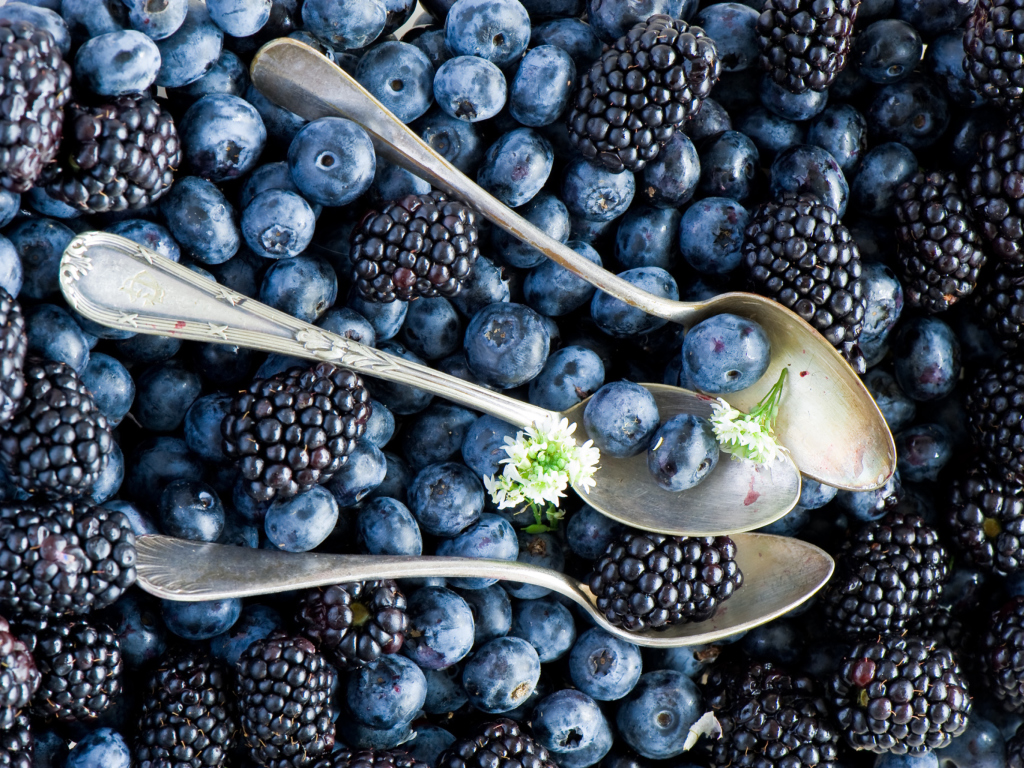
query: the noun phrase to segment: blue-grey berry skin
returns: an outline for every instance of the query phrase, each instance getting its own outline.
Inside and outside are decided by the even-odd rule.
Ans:
[[[265,274],[260,289],[259,297],[260,301],[306,322],[315,322],[337,299],[337,277],[332,268],[321,258],[309,256],[297,256],[276,261]]]
[[[176,241],[167,229],[159,224],[143,219],[127,219],[113,225],[105,230],[109,233],[119,235],[139,244],[175,262],[180,261],[180,249]]]
[[[154,83],[161,65],[161,56],[159,48],[148,36],[133,30],[125,30],[106,34],[91,38],[78,50],[75,60],[75,76],[92,91],[100,95],[115,96],[146,90]]]
[[[796,145],[807,143],[807,124],[790,120],[776,115],[763,107],[757,107],[745,115],[739,122],[736,127],[753,141],[764,161],[769,163],[782,151]]]
[[[121,362],[107,354],[96,352],[90,355],[89,363],[79,376],[92,394],[97,406],[106,417],[111,428],[117,426],[128,412],[134,400],[136,389],[132,376]]]
[[[541,673],[541,664],[535,648],[524,640],[514,637],[500,637],[481,645],[466,662],[463,668],[462,683],[471,704],[481,711],[494,714],[504,713],[516,708],[528,699],[535,689]]]
[[[543,190],[516,212],[560,243],[568,239],[570,231],[570,217],[564,203],[551,193]],[[546,257],[539,251],[502,229],[495,226],[492,232],[492,245],[496,254],[502,262],[518,268],[531,268],[543,263]]]
[[[199,376],[176,360],[169,360],[147,368],[138,376],[135,415],[142,426],[153,431],[172,431],[180,426],[189,408],[201,392],[202,384]]]
[[[625,381],[616,381],[605,385],[592,396],[584,410],[584,423],[589,436],[602,453],[615,458],[627,458],[638,454],[646,449],[660,422],[658,408],[653,396],[647,389],[636,383]]]
[[[550,355],[541,372],[529,385],[529,399],[532,404],[558,412],[567,410],[593,394],[605,383],[605,368],[599,355],[590,349],[582,346],[568,346],[560,349]]]
[[[824,148],[810,145],[802,145],[784,151],[773,161],[770,171],[770,191],[773,198],[780,199],[789,194],[809,194],[818,198],[842,217],[845,213],[849,196],[849,186],[838,163]]]
[[[838,492],[837,488],[820,483],[810,478],[802,477],[801,493],[798,502],[799,507],[809,510],[817,509],[823,506],[833,499]]]
[[[327,487],[341,508],[353,507],[368,495],[383,482],[387,469],[387,460],[381,450],[364,439],[359,439],[349,458],[328,482]]]
[[[66,60],[72,43],[68,28],[62,16],[51,8],[45,7],[39,3],[10,2],[0,8],[0,19],[7,19],[11,21],[22,21],[30,23],[50,33]]]
[[[591,316],[600,329],[611,336],[622,338],[655,330],[665,325],[667,321],[648,314],[598,289],[591,300]],[[666,299],[678,300],[679,295],[678,285],[670,273],[660,267],[640,267],[621,272],[618,276],[640,289]]]
[[[890,267],[881,262],[872,262],[863,264],[861,280],[866,301],[864,327],[861,336],[861,341],[880,340],[887,338],[899,319],[904,305],[904,296],[901,283]]]
[[[507,66],[520,58],[530,41],[530,16],[519,0],[457,0],[451,8],[445,20],[446,45],[456,56],[474,56],[492,62],[500,67]]]
[[[444,587],[426,586],[410,595],[407,602],[408,631],[401,652],[425,669],[443,669],[460,661],[468,655],[472,648],[474,636],[474,625],[472,613],[466,601],[458,594]]]
[[[562,198],[571,214],[595,221],[611,221],[624,213],[632,201],[636,187],[634,175],[628,172],[613,173],[602,166],[577,158],[569,163],[565,170],[562,191]]]
[[[805,121],[811,119],[826,108],[828,101],[828,91],[818,91],[808,90],[800,94],[794,94],[789,91],[766,75],[761,82],[759,93],[762,106],[779,117],[791,121]]]
[[[660,267],[667,270],[673,269],[677,260],[678,247],[676,242],[680,219],[679,211],[672,208],[659,208],[647,206],[636,206],[626,213],[622,218],[617,229],[615,244],[615,259],[626,269],[648,266]]]
[[[182,24],[170,36],[156,40],[161,54],[161,66],[155,84],[167,88],[183,87],[199,79],[215,65],[222,52],[224,33],[212,22],[204,0],[189,0],[187,14]]]
[[[582,751],[595,741],[605,717],[592,697],[580,691],[572,689],[564,689],[551,694],[541,699],[535,706],[532,721],[533,737],[543,746],[559,755]]]
[[[371,140],[365,131],[355,123],[344,118],[324,117],[307,124],[296,135],[288,148],[288,161],[293,180],[303,196],[309,201],[332,207],[348,204],[364,193],[371,186],[375,172],[375,156]]]
[[[418,355],[428,360],[437,360],[455,353],[460,347],[461,331],[458,313],[447,299],[439,297],[423,298],[411,302],[399,337],[406,347]]]
[[[478,521],[453,538],[442,541],[436,551],[436,555],[514,561],[518,557],[519,546],[515,531],[510,523],[494,514],[483,514]],[[449,584],[455,588],[468,589],[481,589],[496,583],[497,579],[476,577],[448,578]]]
[[[601,557],[608,547],[623,530],[623,525],[600,513],[589,505],[585,504],[579,511],[570,518],[566,528],[566,540],[571,550],[580,557],[587,560],[595,560]]]
[[[241,613],[242,601],[237,598],[227,598],[219,600],[188,602],[161,600],[163,620],[168,629],[177,636],[186,640],[197,641],[209,639],[228,631],[237,621]]]
[[[903,20],[893,18],[875,21],[858,31],[850,56],[851,62],[861,76],[875,84],[887,84],[906,79],[914,70],[921,59],[923,48],[921,36],[915,28]]]
[[[219,462],[229,461],[223,452],[223,441],[221,437],[220,426],[223,419],[229,412],[231,407],[231,396],[222,392],[215,392],[199,398],[194,401],[186,413],[184,423],[185,440],[190,450],[208,461]],[[90,370],[98,357],[106,357],[98,353],[90,363]],[[130,391],[134,396],[134,383]]]
[[[462,670],[458,664],[441,670],[422,669],[427,685],[427,692],[422,711],[427,714],[443,714],[456,711],[468,702],[468,698],[460,680]]]
[[[417,522],[405,504],[393,498],[378,497],[366,502],[360,509],[356,522],[359,539],[368,553],[373,554],[418,556],[422,554],[423,546],[422,535]]]
[[[891,374],[880,368],[874,368],[865,375],[864,382],[883,415],[891,431],[895,433],[914,420],[916,413],[916,405],[914,400],[908,397]]]
[[[250,104],[240,97],[227,94],[211,94],[200,99],[187,110],[179,125],[184,157],[195,174],[218,183],[240,177],[255,168],[267,140],[267,132],[259,112]]]
[[[675,18],[685,18],[683,14],[684,8],[687,4],[686,0],[587,0],[587,17],[591,26],[600,38],[607,43],[613,43],[620,37],[626,34],[636,23],[645,21],[653,14],[665,14]]]
[[[5,231],[6,236],[14,247],[22,267],[22,284],[20,293],[23,297],[39,300],[44,299],[59,290],[59,279],[60,261],[65,249],[75,236],[75,232],[61,222],[44,218],[31,218],[18,223]]]
[[[942,398],[951,392],[959,379],[961,367],[959,341],[949,326],[938,318],[915,318],[901,326],[895,334],[892,343],[895,377],[901,388],[908,396],[917,401],[927,401]]]
[[[565,315],[585,305],[593,296],[595,289],[591,284],[564,267],[551,260],[545,260],[529,272],[523,284],[524,297],[527,304],[539,313],[547,317],[557,317]],[[569,241],[566,245],[592,263],[602,267],[601,257],[593,247],[581,241]]]
[[[372,383],[372,391],[375,398],[379,400],[394,413],[399,416],[417,413],[425,409],[432,402],[433,394],[427,390],[414,387],[408,385],[381,381]],[[385,341],[378,344],[378,348],[383,351],[397,356],[414,363],[425,364],[423,360],[400,344],[392,341]],[[389,304],[379,306],[391,306]]]
[[[435,151],[444,157],[463,173],[471,174],[476,168],[483,154],[485,148],[478,129],[470,122],[457,118],[435,105],[428,113],[418,120],[413,127],[424,141]]]
[[[684,372],[697,389],[714,394],[724,394],[744,390],[758,381],[767,369],[770,362],[771,345],[768,336],[756,322],[735,315],[724,314],[713,316],[697,324],[685,336],[682,349]]]
[[[448,460],[460,449],[466,432],[476,419],[476,413],[445,401],[438,401],[407,422],[403,429],[404,445],[404,453],[410,467],[417,471],[426,465]]]
[[[302,5],[302,19],[307,30],[328,43],[337,50],[351,50],[365,47],[371,43],[383,32],[387,18],[387,11],[384,3],[377,0],[309,0]]]
[[[971,88],[963,65],[964,55],[964,29],[954,29],[929,42],[923,61],[923,69],[940,81],[954,103],[960,106],[971,108],[979,106],[984,102],[984,97]]]
[[[465,465],[452,462],[429,465],[421,470],[414,479],[409,489],[408,506],[423,531],[429,534],[449,538],[455,536],[479,520],[484,503],[484,491],[482,483]]]
[[[705,419],[689,414],[679,414],[664,422],[652,436],[648,450],[648,467],[656,483],[662,488],[671,492],[678,492],[694,487],[704,480],[717,466],[720,451],[718,443],[710,423]]]
[[[486,384],[503,389],[509,389],[527,383],[540,372],[549,354],[550,336],[540,316],[532,309],[524,305],[504,302],[489,305],[474,315],[466,329],[464,345],[471,370]]]
[[[25,311],[26,331],[29,353],[39,357],[65,363],[79,373],[85,369],[90,359],[89,342],[81,328],[71,315],[63,307],[52,304],[42,304]]]
[[[483,589],[458,591],[470,607],[474,620],[474,645],[478,648],[497,637],[504,637],[510,632],[512,621],[512,612],[511,601],[507,592],[500,585],[496,584]]]
[[[850,204],[861,214],[872,216],[890,216],[896,200],[896,191],[900,185],[913,177],[918,171],[918,160],[911,149],[897,141],[875,145],[865,154],[857,168],[850,191]]]
[[[549,176],[554,160],[554,152],[549,142],[538,133],[530,128],[519,128],[502,135],[487,151],[477,173],[477,183],[509,207],[517,207],[530,201],[539,193]]]
[[[493,416],[485,415],[478,418],[467,430],[461,448],[461,453],[464,463],[479,476],[483,477],[501,473],[501,461],[509,456],[503,449],[505,437],[515,438],[517,431],[516,427]]]
[[[129,27],[127,4],[124,0],[113,1],[108,0],[68,0],[44,0],[39,6],[48,4],[61,15],[75,44],[80,45],[89,39],[105,34],[123,30]]]
[[[569,655],[569,672],[576,687],[594,699],[600,701],[611,701],[620,699],[630,692],[641,675],[643,666],[639,647],[612,635],[600,628],[594,627],[579,636]]]
[[[555,45],[541,45],[530,50],[523,58],[512,82],[509,93],[509,110],[512,117],[525,126],[538,127],[552,124],[563,115],[568,104],[576,78],[576,67],[568,53]]]
[[[898,461],[897,466],[903,479],[910,482],[937,481],[941,472],[951,457],[953,449],[953,441],[949,430],[937,423],[915,425],[895,435]]]
[[[279,613],[271,607],[261,604],[248,604],[243,610],[239,619],[230,632],[216,636],[210,640],[210,651],[213,656],[231,666],[237,663],[241,655],[252,642],[265,639],[274,631],[282,628],[283,621]]]
[[[538,599],[524,599],[516,603],[513,608],[513,618],[511,634],[527,641],[535,648],[542,663],[547,663],[559,659],[569,651],[576,639],[575,623],[572,614],[567,607],[552,596]]]
[[[77,742],[64,763],[65,768],[129,768],[132,764],[131,751],[123,736],[115,730],[106,727],[96,729],[90,732]]]
[[[264,526],[267,537],[275,546],[290,552],[304,552],[313,549],[323,542],[334,529],[339,517],[339,507],[331,492],[321,486],[316,486],[292,498],[278,500],[272,503],[267,511]]]
[[[690,728],[705,711],[700,691],[692,680],[683,674],[672,670],[660,670],[642,674],[637,684],[620,705],[616,719],[619,735],[628,745],[642,756],[654,760],[672,758],[682,753],[686,736]]]
[[[845,174],[853,171],[867,150],[868,140],[868,130],[865,118],[857,109],[848,104],[838,104],[827,108],[812,121],[808,130],[807,142],[823,148],[831,154]]]
[[[422,670],[410,660],[397,654],[385,654],[376,661],[352,673],[348,681],[345,699],[353,716],[364,724],[374,728],[390,728],[409,721],[422,706],[426,698],[427,684]]]
[[[507,82],[501,70],[491,62],[475,56],[457,56],[441,64],[437,71],[434,80],[434,97],[439,107],[450,116],[471,123],[489,119],[499,113],[507,100]]]
[[[689,201],[697,190],[701,175],[701,163],[696,149],[691,139],[681,131],[677,131],[663,147],[656,157],[646,165],[643,171],[640,192],[643,198],[652,205],[661,208],[677,208]]]
[[[270,259],[279,259],[297,256],[304,251],[312,240],[316,223],[314,211],[301,195],[278,189],[271,189],[260,194],[244,209],[241,219],[241,230],[247,244],[256,255]]]
[[[188,13],[190,0],[169,0],[155,4],[148,0],[123,0],[129,11],[129,21],[133,29],[142,32],[154,40],[160,40],[170,37],[181,27]]]
[[[244,183],[238,199],[239,207],[246,208],[256,196],[267,191],[277,189],[300,194],[298,189],[293,180],[286,161],[277,161],[277,162],[262,164],[253,170]]]
[[[260,31],[269,20],[273,4],[273,0],[207,0],[207,7],[212,19],[225,33],[234,37],[247,37],[255,34]]]
[[[394,416],[388,408],[378,401],[371,400],[372,411],[367,423],[363,439],[382,449],[394,435],[396,425]]]
[[[180,97],[187,103],[193,102],[205,96],[215,94],[223,94],[243,97],[249,84],[248,69],[235,53],[225,49],[211,69],[199,79],[181,88],[172,90],[169,94],[172,98]]]
[[[227,261],[238,251],[241,239],[233,208],[220,190],[212,182],[193,176],[178,179],[167,194],[160,202],[161,211],[180,246],[194,259],[203,264],[217,264]]]
[[[217,541],[224,529],[225,523],[225,511],[222,503],[213,488],[204,483],[197,483],[185,480],[178,480],[169,484],[162,492],[158,510],[160,527],[165,534],[192,541],[209,542]]]
[[[273,142],[288,145],[308,121],[292,112],[273,103],[266,97],[250,82],[244,92],[244,98],[257,109],[260,114],[268,133],[268,138]]]
[[[433,83],[435,72],[434,67],[423,52],[407,42],[387,41],[372,48],[361,57],[354,76],[363,86],[403,123],[409,123],[426,113],[433,102]]]
[[[531,33],[531,42],[536,47],[547,45],[553,45],[567,52],[576,66],[576,70],[579,74],[602,54],[602,43],[590,25],[578,18],[555,18],[533,26]]]
[[[761,163],[757,148],[751,139],[739,131],[727,131],[718,136],[707,140],[702,145],[700,153],[701,180],[699,188],[705,196],[715,196],[732,198],[743,202],[753,192],[755,179]]]
[[[951,120],[949,101],[940,86],[927,76],[915,74],[906,80],[881,87],[867,109],[866,116],[872,143],[898,141],[915,151],[925,150],[935,145],[944,134]]]
[[[719,197],[708,197],[696,202],[685,211],[680,221],[678,242],[679,250],[688,264],[700,273],[709,275],[726,274],[737,268],[742,261],[742,247],[746,228],[750,215],[748,210],[735,200]]]
[[[760,12],[750,5],[737,2],[720,2],[705,7],[694,17],[693,22],[715,41],[722,68],[725,72],[741,71],[756,66],[758,58],[758,49],[756,39],[756,27]]]

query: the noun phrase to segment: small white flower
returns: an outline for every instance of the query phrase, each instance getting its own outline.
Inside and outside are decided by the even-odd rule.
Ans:
[[[710,421],[714,432],[722,450],[736,457],[749,459],[757,463],[765,463],[773,461],[781,449],[774,438],[773,427],[778,411],[781,395],[788,369],[783,369],[779,379],[766,396],[747,414],[741,413],[720,397],[714,405]]]

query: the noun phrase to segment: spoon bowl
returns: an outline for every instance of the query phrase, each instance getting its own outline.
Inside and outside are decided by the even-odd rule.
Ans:
[[[551,412],[323,330],[233,291],[121,236],[92,231],[73,238],[61,260],[60,285],[68,303],[84,316],[107,327],[196,341],[232,344],[291,356],[336,363],[358,372],[423,389],[473,409],[483,411],[522,428],[564,417],[577,424],[577,440],[587,439],[581,416],[586,400],[564,414]],[[723,458],[701,485],[676,494],[659,489],[646,466],[646,453],[623,461],[604,456],[595,476],[596,488],[580,494],[596,509],[630,526],[672,535],[708,536],[751,530],[776,521],[794,507],[800,495],[800,474],[784,451],[769,466]],[[711,411],[711,398],[667,385],[649,385],[665,418],[684,412],[707,416]]]
[[[744,577],[743,585],[705,622],[673,625],[665,629],[630,632],[610,623],[596,606],[596,599],[585,584],[559,571],[519,562],[455,557],[352,555],[286,552],[197,542],[157,535],[140,536],[137,541],[138,586],[161,599],[181,601],[198,601],[237,598],[357,581],[433,577],[473,577],[501,579],[545,587],[578,603],[596,624],[617,637],[642,646],[666,648],[710,643],[768,622],[803,604],[829,580],[835,565],[831,557],[816,546],[788,537],[746,533],[734,536],[737,562]]]
[[[883,486],[896,468],[895,444],[883,416],[857,375],[830,344],[802,318],[774,301],[754,294],[725,293],[703,302],[676,302],[644,292],[545,234],[474,183],[394,116],[348,74],[316,50],[294,39],[279,39],[265,45],[254,57],[251,67],[252,83],[271,101],[309,120],[339,115],[359,124],[368,132],[377,153],[475,208],[485,217],[603,291],[648,313],[689,327],[712,314],[731,313],[757,321],[770,338],[772,364],[756,385],[724,398],[740,410],[748,411],[766,394],[786,366],[790,374],[775,432],[803,474],[828,485],[857,492]]]

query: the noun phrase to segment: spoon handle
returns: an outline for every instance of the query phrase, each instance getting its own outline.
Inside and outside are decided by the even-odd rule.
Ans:
[[[390,112],[346,72],[314,49],[294,39],[282,38],[265,45],[252,60],[251,73],[253,84],[271,101],[309,120],[330,116],[348,118],[367,130],[379,154],[472,206],[494,223],[601,290],[651,315],[678,322],[685,322],[688,308],[695,314],[699,306],[657,297],[636,287],[583,257],[537,228],[485,191],[434,150]]]
[[[70,305],[87,318],[112,328],[197,341],[230,344],[307,359],[333,362],[363,374],[423,389],[465,406],[497,417],[522,428],[557,414],[320,329],[227,288],[125,238],[102,232],[89,232],[75,237],[66,249],[60,266],[60,286]]]

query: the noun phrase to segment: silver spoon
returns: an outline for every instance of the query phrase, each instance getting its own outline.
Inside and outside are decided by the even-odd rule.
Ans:
[[[322,330],[228,289],[125,238],[101,232],[89,232],[74,238],[67,248],[61,261],[60,284],[68,303],[88,319],[118,329],[206,342],[226,343],[298,357],[330,361],[368,375],[417,387],[524,428],[555,416],[577,424],[575,436],[581,442],[588,439],[581,415],[587,400],[560,415]],[[724,456],[702,484],[677,494],[663,490],[653,481],[644,454],[623,461],[604,456],[595,477],[596,487],[581,496],[599,511],[630,526],[673,535],[708,536],[760,528],[780,518],[798,502],[801,484],[799,472],[789,457],[781,453],[773,463],[761,465]],[[683,412],[710,416],[712,399],[675,387],[648,383],[663,419]]]
[[[733,536],[744,584],[706,621],[635,633],[610,624],[597,607],[593,595],[585,584],[559,571],[519,562],[454,557],[353,555],[284,552],[196,542],[159,535],[140,536],[137,542],[138,586],[159,598],[180,601],[198,601],[245,597],[357,581],[426,577],[473,577],[502,579],[540,586],[567,597],[582,607],[597,624],[610,633],[641,646],[668,647],[709,643],[769,622],[805,602],[827,582],[834,569],[834,560],[820,548],[794,538],[759,534],[740,534]]]
[[[648,313],[688,327],[709,316],[726,312],[747,317],[760,324],[771,339],[772,364],[756,385],[725,398],[738,409],[748,412],[766,393],[787,365],[791,369],[776,432],[802,473],[818,481],[842,489],[858,491],[880,487],[892,474],[896,465],[895,443],[884,419],[862,382],[839,354],[820,334],[793,312],[764,297],[743,293],[726,293],[703,302],[672,301],[648,294],[591,262],[539,230],[474,183],[403,124],[344,71],[314,49],[293,39],[281,38],[265,45],[252,60],[251,75],[254,85],[273,102],[307,119],[341,115],[359,124],[369,133],[378,154],[477,208],[485,217],[605,292]]]

